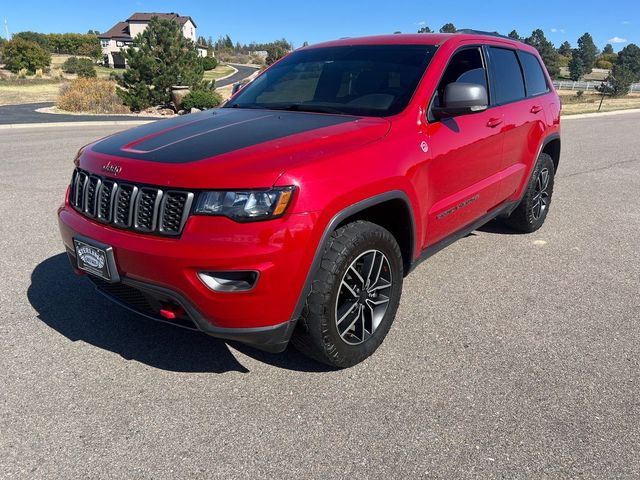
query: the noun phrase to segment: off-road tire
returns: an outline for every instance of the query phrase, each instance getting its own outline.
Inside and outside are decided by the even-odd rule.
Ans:
[[[401,296],[403,273],[403,264],[401,251],[393,235],[385,229],[373,223],[364,221],[355,221],[339,228],[332,233],[324,252],[320,266],[313,279],[311,290],[307,297],[304,309],[292,338],[292,344],[302,353],[320,362],[340,368],[350,367],[362,361],[374,353],[384,340],[394,320]],[[392,281],[388,291],[389,302],[381,321],[370,336],[357,345],[348,344],[341,336],[337,324],[337,306],[343,278],[353,262],[371,250],[382,252],[387,259]]]
[[[514,211],[503,222],[512,228],[521,232],[530,233],[539,229],[543,224],[549,211],[554,185],[555,168],[552,158],[547,154],[541,153],[537,160],[521,201]],[[548,179],[543,192],[540,192],[541,183],[541,176],[546,171],[548,175]],[[535,205],[544,200],[545,204],[541,209]],[[544,195],[544,199],[540,198]]]

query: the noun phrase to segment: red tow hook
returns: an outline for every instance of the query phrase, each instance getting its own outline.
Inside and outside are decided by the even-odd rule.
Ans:
[[[169,305],[163,305],[159,312],[164,318],[169,320],[173,320],[185,313],[184,310],[181,306]]]

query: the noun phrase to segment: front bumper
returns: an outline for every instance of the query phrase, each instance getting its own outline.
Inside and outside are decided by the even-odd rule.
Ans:
[[[284,350],[295,325],[294,311],[315,251],[311,246],[315,219],[314,214],[289,214],[279,219],[252,223],[238,223],[223,217],[190,216],[179,239],[137,233],[108,226],[82,216],[69,205],[67,200],[57,213],[63,242],[75,267],[73,240],[78,235],[111,246],[122,285],[135,289],[148,296],[152,303],[165,301],[182,306],[194,328],[223,339],[236,340],[270,351]],[[259,278],[253,290],[238,292],[218,292],[208,289],[196,275],[201,271],[230,271],[235,270],[253,270],[259,272]],[[164,320],[158,312],[146,311],[109,292],[109,285],[98,285],[100,291],[119,303],[155,320]]]

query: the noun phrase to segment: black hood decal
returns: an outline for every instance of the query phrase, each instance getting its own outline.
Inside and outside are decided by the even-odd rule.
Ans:
[[[358,117],[297,112],[284,112],[268,110],[228,109],[224,108],[187,115],[168,120],[155,122],[111,136],[94,144],[90,149],[96,152],[121,157],[163,163],[186,163],[205,159],[287,136],[358,120]]]

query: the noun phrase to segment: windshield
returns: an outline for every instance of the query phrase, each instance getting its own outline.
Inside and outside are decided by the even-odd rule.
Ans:
[[[224,108],[260,108],[370,116],[388,116],[397,114],[406,107],[437,47],[430,45],[363,45],[316,48],[294,52],[270,69],[241,91]]]

